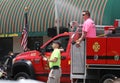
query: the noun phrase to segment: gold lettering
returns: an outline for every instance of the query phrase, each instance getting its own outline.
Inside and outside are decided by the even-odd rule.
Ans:
[[[15,33],[13,34],[0,34],[0,37],[14,37],[19,35]]]

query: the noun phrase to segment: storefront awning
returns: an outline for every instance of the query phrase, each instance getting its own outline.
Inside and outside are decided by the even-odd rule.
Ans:
[[[60,26],[68,27],[68,23],[70,23],[70,21],[74,21],[75,20],[79,22],[79,23],[83,23],[82,12],[84,10],[89,10],[91,14],[91,18],[94,20],[96,25],[101,25],[103,24],[108,25],[112,25],[113,21],[117,18],[117,19],[120,18],[119,6],[119,4],[120,0],[4,0],[0,0],[0,37],[7,37],[16,36],[20,36],[23,28],[24,26],[24,12],[25,14],[24,8],[27,7],[29,8],[28,13],[28,20],[29,32],[29,36],[42,36],[47,34],[47,28],[51,28],[54,27],[56,21],[55,20],[55,5],[57,5],[57,9],[59,14],[59,18]],[[54,2],[56,1],[56,3]]]
[[[22,30],[24,27],[24,12],[25,14],[24,8],[27,6],[29,8],[28,13],[28,18],[29,34],[31,36],[38,36],[36,35],[41,36],[46,35],[47,31],[46,33],[47,28],[50,28],[54,26],[54,7],[53,2],[54,4],[53,0],[0,0],[1,18],[0,18],[1,23],[0,28],[0,37],[6,37],[17,36],[21,35]]]

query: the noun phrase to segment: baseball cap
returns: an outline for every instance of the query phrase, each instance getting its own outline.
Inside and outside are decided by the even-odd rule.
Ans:
[[[60,48],[61,46],[61,42],[56,40],[57,41],[53,41],[53,43],[58,44]]]

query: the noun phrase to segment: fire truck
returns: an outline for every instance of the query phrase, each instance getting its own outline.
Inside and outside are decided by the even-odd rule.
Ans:
[[[39,43],[36,44],[36,50],[33,50],[21,53],[16,56],[13,61],[12,70],[12,76],[15,80],[22,79],[35,79],[46,82],[50,70],[47,62],[43,60],[43,53],[48,57],[50,57],[51,53],[53,50],[51,46],[52,42],[56,40],[58,40],[61,42],[61,46],[65,50],[61,51],[61,64],[62,72],[61,83],[71,83],[69,82],[75,83],[73,82],[80,83],[108,83],[109,81],[113,81],[117,78],[120,77],[120,37],[119,20],[116,20],[114,26],[96,26],[100,28],[98,29],[100,30],[102,27],[105,34],[101,36],[100,34],[97,38],[87,38],[83,41],[82,42],[79,47],[74,44],[74,40],[75,42],[77,38],[78,39],[81,34],[80,32],[66,32],[58,35],[52,38],[40,47],[39,48]],[[101,31],[99,31],[99,32],[103,32]]]

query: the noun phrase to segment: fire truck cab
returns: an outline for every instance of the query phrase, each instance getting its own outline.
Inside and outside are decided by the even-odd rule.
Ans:
[[[93,38],[87,38],[81,43],[80,47],[76,47],[76,44],[72,44],[72,42],[76,40],[79,37],[81,33],[76,33],[75,37],[74,38],[72,37],[74,33],[72,32],[66,32],[58,35],[52,38],[42,46],[41,45],[40,49],[24,52],[19,54],[13,61],[12,71],[12,75],[14,79],[28,79],[30,78],[39,80],[44,81],[46,81],[48,76],[49,70],[48,62],[44,61],[42,55],[43,51],[47,57],[50,57],[51,53],[53,50],[51,46],[52,42],[55,40],[59,40],[62,44],[63,51],[61,51],[61,64],[62,72],[61,83],[70,83],[70,78],[72,81],[73,82],[75,78],[75,81],[79,83],[83,81],[85,83],[107,83],[108,81],[112,81],[118,77],[120,77],[120,73],[119,75],[120,69],[120,43],[119,45],[120,39],[119,28],[117,28],[115,33],[107,34],[109,35],[101,37]]]
[[[70,35],[73,33],[65,32],[67,33],[63,33],[56,36],[52,38],[44,44],[42,45],[44,46],[39,47],[39,44],[38,47],[40,49],[25,52],[21,53],[15,58],[14,58],[13,62],[12,71],[12,75],[15,80],[20,79],[24,79],[22,78],[26,79],[30,78],[35,79],[42,81],[47,81],[47,79],[50,69],[48,65],[48,62],[44,61],[43,58],[42,54],[44,51],[44,55],[47,55],[45,56],[50,57],[51,54],[53,50],[51,46],[52,42],[55,40],[59,40],[61,42],[62,48],[63,49],[64,49],[61,53],[61,61],[62,73],[61,82],[64,83],[70,83],[70,48],[71,50]]]

